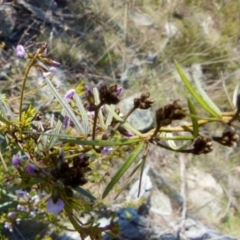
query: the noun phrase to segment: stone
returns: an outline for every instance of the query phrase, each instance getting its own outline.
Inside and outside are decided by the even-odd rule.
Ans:
[[[3,38],[8,38],[9,36],[12,32],[15,26],[16,18],[16,13],[13,7],[7,4],[4,4],[0,5],[0,37]]]
[[[218,184],[216,180],[211,174],[207,173],[204,172],[196,168],[188,169],[187,180],[188,189],[192,190],[199,188],[197,189],[201,189],[209,191],[219,196],[221,196],[223,195],[223,191],[222,187]]]
[[[171,216],[173,212],[173,211],[172,207],[171,202],[168,196],[162,192],[157,189],[154,189],[151,193],[149,204],[150,204],[150,211],[151,211],[162,216]]]
[[[200,189],[196,189],[189,192],[188,196],[194,207],[192,208],[194,208],[193,212],[199,216],[204,217],[202,218],[206,217],[211,219],[217,218],[222,211],[221,205],[218,197],[206,191]]]
[[[152,128],[154,123],[153,108],[145,110],[138,109],[136,110],[128,117],[127,122],[129,122],[132,127],[133,125],[133,127],[141,132],[145,132]],[[135,94],[122,100],[119,105],[122,114],[127,114],[130,109],[132,108],[133,104],[134,98],[140,97],[141,93],[136,93],[138,94]]]

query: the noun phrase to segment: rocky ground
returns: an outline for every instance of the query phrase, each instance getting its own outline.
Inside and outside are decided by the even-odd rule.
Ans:
[[[123,112],[128,110],[134,97],[143,91],[150,91],[158,104],[181,97],[183,92],[180,81],[173,66],[173,57],[184,63],[184,69],[190,77],[195,76],[202,80],[211,96],[224,108],[228,106],[222,96],[220,72],[224,74],[225,80],[232,79],[228,82],[229,90],[233,88],[232,83],[238,81],[238,63],[236,59],[239,48],[234,29],[231,36],[217,25],[223,23],[224,15],[232,11],[233,22],[239,17],[233,8],[228,8],[213,1],[206,7],[203,2],[197,6],[190,2],[184,10],[184,1],[180,1],[179,6],[174,5],[174,10],[170,10],[172,1],[165,1],[158,5],[148,1],[145,5],[141,2],[124,4],[120,1],[101,1],[97,4],[93,1],[72,1],[58,0],[44,1],[20,0],[12,1],[2,0],[0,4],[0,90],[11,98],[18,96],[21,85],[22,63],[14,58],[15,46],[20,43],[30,49],[36,47],[40,41],[47,41],[52,51],[48,54],[62,63],[58,78],[64,88],[70,85],[75,87],[82,79],[87,84],[96,85],[100,82],[109,83],[119,83],[125,87],[125,96],[120,106]],[[238,149],[218,149],[207,156],[193,157],[173,154],[152,145],[144,173],[140,201],[137,197],[138,176],[116,202],[112,201],[106,212],[116,211],[121,231],[118,239],[129,240],[141,239],[152,240],[167,240],[188,239],[192,240],[219,239],[225,240],[240,239],[239,196],[239,170]],[[135,113],[130,120],[131,124],[143,132],[152,128],[154,124],[153,120],[154,109]],[[76,234],[64,232],[55,239],[79,239]],[[107,216],[99,216],[99,222],[103,227],[109,220]],[[32,80],[28,88],[40,84],[32,74]],[[189,20],[199,24],[194,31]],[[193,17],[188,13],[194,9],[196,13]],[[11,239],[25,239],[17,237],[13,233]],[[225,42],[222,38],[229,41],[227,46],[222,47]],[[198,42],[204,35],[205,42]],[[219,22],[214,22],[214,17],[218,17]],[[198,36],[200,27],[203,35]],[[107,235],[102,239],[111,240]],[[33,103],[37,99],[29,98]],[[171,11],[171,18],[166,17]],[[15,108],[17,103],[13,103],[12,107]],[[235,26],[232,22],[230,30]],[[157,17],[156,12],[162,15]],[[159,17],[165,20],[160,22]]]

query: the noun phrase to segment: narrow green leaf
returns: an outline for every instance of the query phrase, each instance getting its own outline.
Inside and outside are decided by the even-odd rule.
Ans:
[[[190,93],[194,98],[202,107],[204,109],[210,114],[215,117],[219,117],[212,109],[212,108],[208,106],[208,105],[204,100],[196,91],[193,87],[189,80],[188,80],[186,76],[182,70],[179,64],[175,61],[175,65],[178,72],[182,80]]]
[[[54,134],[52,133],[40,132],[24,131],[24,133],[34,134],[41,135],[53,136],[57,138],[58,138],[58,140],[63,142],[81,145],[90,146],[117,146],[128,145],[139,142],[142,139],[139,137],[137,137],[125,139],[121,139],[105,140],[86,140],[78,138],[75,136],[70,136],[62,134]]]
[[[190,118],[192,119],[193,129],[193,135],[196,139],[197,136],[198,138],[199,132],[198,120],[195,118]],[[190,113],[194,115],[197,115],[196,110],[193,104],[189,98],[188,99],[188,105]]]
[[[74,97],[75,101],[76,99],[76,104],[80,113],[82,118],[82,122],[85,132],[86,136],[90,131],[89,122],[88,116],[83,104],[81,99],[78,94],[75,94]]]
[[[59,140],[63,142],[66,142],[74,144],[89,146],[117,146],[128,145],[139,142],[140,140],[139,138],[129,139],[110,140],[88,140],[74,139],[60,138]]]
[[[122,176],[128,169],[129,168],[136,158],[140,153],[144,145],[144,144],[142,141],[130,155],[128,158],[117,172],[113,177],[109,184],[107,186],[102,195],[102,198],[105,198],[114,186],[119,180]]]
[[[56,89],[53,85],[51,81],[46,77],[47,78],[45,78],[48,85],[52,91],[54,95],[58,100],[59,102],[68,114],[71,119],[78,130],[79,132],[84,133],[84,130],[78,119],[74,113],[71,108],[68,104],[60,95]]]
[[[133,177],[141,165],[142,165],[143,160],[142,158],[136,166],[131,172],[128,176],[127,179],[120,190],[114,198],[114,200],[118,198],[118,197],[125,188],[130,181]]]
[[[86,197],[90,199],[92,201],[96,201],[96,198],[90,193],[81,187],[80,186],[75,189],[74,190]]]
[[[202,97],[203,99],[208,105],[212,110],[216,114],[219,116],[223,115],[222,114],[221,110],[216,106],[216,105],[209,97],[202,87],[200,82],[199,81],[195,76],[194,78],[193,78],[197,89],[199,93]]]
[[[238,83],[234,90],[233,97],[233,105],[236,109],[237,106],[236,105],[238,92],[239,90],[239,85]]]

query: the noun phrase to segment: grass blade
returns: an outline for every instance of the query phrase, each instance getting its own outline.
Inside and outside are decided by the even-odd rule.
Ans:
[[[119,180],[122,176],[128,169],[134,161],[141,151],[144,145],[144,144],[142,141],[137,147],[130,155],[128,158],[117,172],[113,177],[109,184],[107,186],[102,195],[102,198],[105,198],[114,186]]]

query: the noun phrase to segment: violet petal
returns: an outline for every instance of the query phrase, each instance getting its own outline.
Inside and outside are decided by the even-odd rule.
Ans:
[[[59,198],[56,203],[54,203],[52,198],[50,198],[47,204],[46,209],[47,211],[52,213],[56,215],[62,211],[64,207],[64,202]]]

